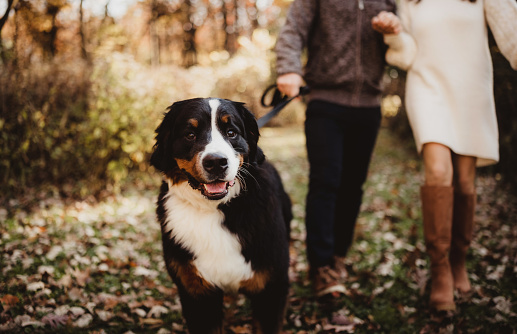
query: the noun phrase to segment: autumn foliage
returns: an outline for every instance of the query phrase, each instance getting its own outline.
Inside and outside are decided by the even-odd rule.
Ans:
[[[274,30],[277,25],[272,23],[281,15],[281,8],[271,5],[262,8],[252,1],[163,1],[153,0],[134,2],[120,18],[112,18],[106,2],[106,13],[95,14],[90,9],[94,1],[40,0],[10,1],[1,25],[0,64],[0,173],[2,194],[10,196],[22,195],[29,189],[42,186],[63,195],[85,196],[98,193],[105,189],[116,190],[132,170],[146,171],[154,130],[167,106],[180,99],[202,96],[215,96],[243,101],[257,113],[260,94],[271,78],[271,49],[275,41],[267,28]]]

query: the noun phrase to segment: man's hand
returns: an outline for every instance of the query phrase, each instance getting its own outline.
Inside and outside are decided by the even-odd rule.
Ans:
[[[376,16],[371,21],[373,29],[383,34],[399,34],[402,30],[402,25],[399,18],[395,14],[390,12],[382,11]]]
[[[282,75],[278,77],[276,83],[278,88],[280,92],[288,96],[289,97],[293,97],[299,94],[300,87],[303,85],[303,78],[299,74],[295,73],[288,73]]]

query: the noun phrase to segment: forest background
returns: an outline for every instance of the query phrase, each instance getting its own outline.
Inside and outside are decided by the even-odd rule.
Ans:
[[[258,102],[265,87],[274,80],[275,55],[272,50],[290,2],[283,0],[143,0],[139,1],[37,0],[5,0],[0,3],[0,34],[0,201],[4,204],[13,196],[18,196],[40,187],[69,196],[97,195],[106,190],[117,190],[132,171],[148,171],[149,140],[166,107],[175,101],[192,97],[213,96],[242,101],[258,116],[265,112]],[[495,91],[500,131],[501,163],[486,172],[498,174],[507,183],[517,185],[517,156],[512,149],[517,146],[517,77],[492,42],[495,68]],[[404,112],[403,102],[404,73],[394,68],[389,68],[385,79],[386,93],[383,110],[389,127],[411,144],[411,134]],[[281,125],[303,121],[303,108],[299,108],[272,124]]]
[[[268,111],[259,104],[262,91],[275,80],[273,47],[291,1],[281,0],[0,0],[0,332],[79,332],[147,332],[161,328],[163,333],[185,331],[174,287],[163,267],[159,231],[152,209],[160,177],[148,163],[156,129],[167,106],[180,99],[214,96],[243,102],[259,117]],[[295,100],[262,131],[261,144],[279,169],[293,202],[292,292],[286,327],[290,333],[345,332],[381,333],[450,332],[476,333],[487,327],[494,333],[515,333],[517,314],[515,276],[517,265],[516,200],[508,194],[517,194],[517,76],[490,38],[494,67],[494,87],[499,125],[501,162],[496,166],[480,169],[478,224],[470,265],[476,289],[475,301],[460,304],[460,314],[443,322],[430,318],[425,310],[426,262],[417,203],[421,169],[403,106],[405,72],[389,66],[384,77],[383,126],[374,157],[355,243],[349,261],[348,295],[338,302],[349,322],[337,327],[328,322],[329,313],[312,300],[306,273],[303,222],[307,167],[303,139],[304,103]],[[233,333],[249,333],[249,306],[239,299],[236,309],[227,308],[238,315],[229,325]]]

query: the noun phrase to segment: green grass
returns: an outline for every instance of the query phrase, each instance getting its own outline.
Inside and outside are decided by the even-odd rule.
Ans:
[[[367,333],[513,333],[517,327],[516,284],[517,228],[517,201],[508,194],[496,178],[481,175],[477,180],[478,202],[475,238],[467,261],[475,293],[469,301],[458,301],[458,310],[455,314],[437,315],[428,312],[428,265],[422,238],[419,192],[422,177],[420,160],[412,150],[382,128],[373,157],[353,246],[347,256],[349,275],[346,285],[348,293],[331,301],[323,302],[313,297],[308,279],[305,252],[304,204],[307,191],[308,168],[302,127],[264,128],[259,143],[268,158],[275,163],[293,202],[291,291],[284,329],[287,333],[325,333],[344,332]],[[160,230],[153,213],[160,177],[144,178],[132,174],[131,180],[140,180],[123,185],[124,195],[107,196],[101,201],[65,201],[54,197],[42,198],[34,210],[26,212],[16,205],[0,212],[0,330],[12,333],[125,333],[129,331],[136,333],[185,333],[185,327],[176,290],[165,270],[162,258]],[[227,333],[250,333],[250,305],[242,295],[225,298]],[[330,320],[335,313],[348,317],[350,324],[336,327]]]

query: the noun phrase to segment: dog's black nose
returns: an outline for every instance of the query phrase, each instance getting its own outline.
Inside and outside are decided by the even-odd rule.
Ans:
[[[217,154],[208,154],[208,155],[204,157],[203,162],[202,164],[205,170],[210,173],[216,175],[220,174],[227,170],[228,166],[228,162],[227,158],[221,155]]]

